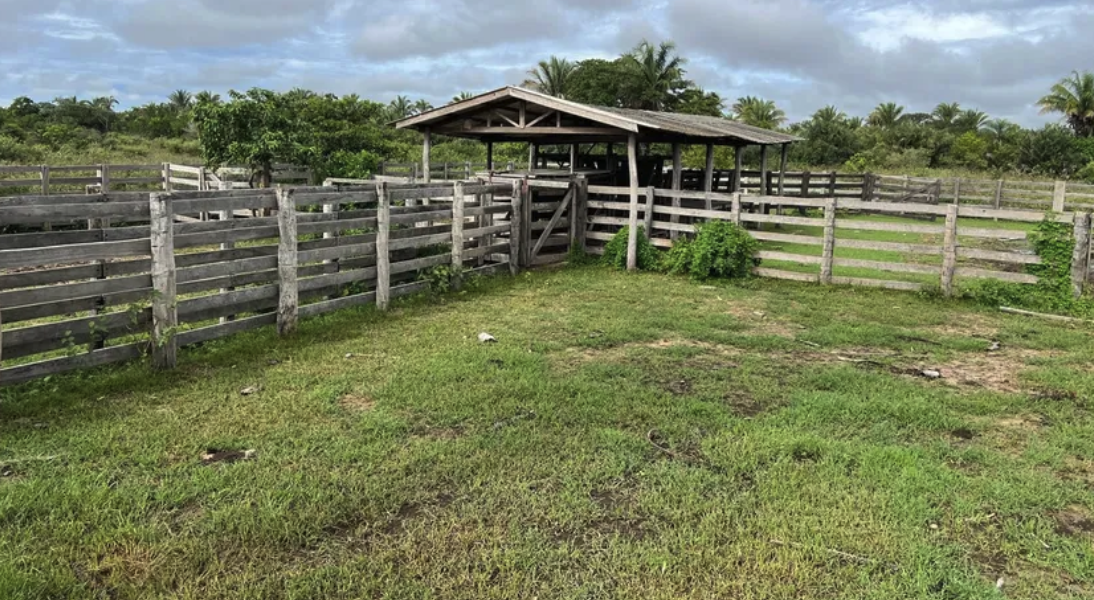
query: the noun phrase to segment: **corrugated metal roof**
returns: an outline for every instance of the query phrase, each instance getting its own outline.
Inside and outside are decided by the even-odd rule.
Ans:
[[[550,96],[534,90],[516,87],[506,87],[479,95],[464,101],[454,103],[396,122],[396,126],[421,128],[466,112],[481,110],[483,106],[501,99],[513,98],[535,103],[539,101],[555,110],[566,112],[568,107],[577,116],[612,127],[625,127],[633,132],[636,128],[650,130],[649,133],[675,134],[687,137],[743,141],[752,144],[770,145],[798,142],[801,138],[787,134],[747,125],[719,117],[597,106],[584,104]],[[519,128],[512,133],[519,135]]]
[[[780,144],[801,141],[800,137],[748,125],[720,117],[631,109],[604,107],[595,107],[622,117],[632,119],[640,125],[689,136],[706,137],[732,137],[758,144]]]

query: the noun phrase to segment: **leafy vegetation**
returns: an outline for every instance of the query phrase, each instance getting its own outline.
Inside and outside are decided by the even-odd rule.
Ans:
[[[699,280],[714,278],[743,278],[749,276],[753,267],[759,264],[759,260],[755,257],[760,245],[744,228],[727,221],[705,221],[695,225],[695,238],[681,237],[675,242],[673,248],[664,256],[664,270],[676,274],[687,274]]]
[[[271,326],[182,353],[178,370],[150,375],[146,364],[119,365],[0,391],[0,598],[52,599],[487,598],[930,598],[1058,600],[1094,597],[1093,417],[1090,408],[1094,339],[1082,328],[1009,316],[971,304],[933,302],[902,293],[766,281],[694,283],[683,277],[617,274],[601,266],[485,280],[479,288],[430,301],[397,302],[390,314],[363,307],[305,320],[294,338],[279,339]],[[941,369],[939,381],[909,375],[924,367]],[[497,344],[478,343],[482,330],[495,335]]]
[[[630,230],[629,226],[623,226],[605,246],[601,261],[604,264],[623,270],[627,268],[627,250]],[[661,253],[650,242],[643,226],[639,226],[637,234],[637,266],[639,270],[658,270],[661,266]]]

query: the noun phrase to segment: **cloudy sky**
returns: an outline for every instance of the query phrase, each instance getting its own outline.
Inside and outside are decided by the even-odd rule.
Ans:
[[[1031,104],[1054,82],[1076,69],[1094,69],[1094,8],[1088,0],[627,0],[69,0],[0,0],[0,105],[24,94],[41,100],[61,96],[113,95],[125,106],[161,100],[173,89],[225,91],[259,86],[282,90],[298,87],[387,101],[399,93],[441,104],[460,91],[481,91],[521,81],[530,65],[553,54],[571,58],[612,57],[643,39],[676,41],[696,82],[731,99],[748,94],[774,99],[796,121],[827,103],[862,116],[880,101],[898,101],[914,111],[928,111],[939,102],[954,101],[1032,126],[1046,121]]]

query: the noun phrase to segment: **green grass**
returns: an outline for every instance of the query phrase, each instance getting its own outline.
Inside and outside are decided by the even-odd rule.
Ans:
[[[0,390],[0,598],[490,598],[1087,598],[1094,594],[1094,418],[1090,413],[1094,340],[1087,331],[894,292],[759,281],[730,285],[585,267],[477,282],[458,295],[404,302],[385,315],[366,307],[307,320],[292,339],[278,339],[271,327],[184,352],[178,370],[151,375],[146,364],[129,364]],[[208,450],[255,450],[254,460],[204,465],[200,455]],[[944,378],[934,382],[907,373],[939,367]],[[481,330],[497,336],[498,344],[479,344]]]

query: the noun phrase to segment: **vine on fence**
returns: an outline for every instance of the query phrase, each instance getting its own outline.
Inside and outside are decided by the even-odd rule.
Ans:
[[[1072,294],[1071,265],[1075,244],[1073,225],[1066,223],[1061,223],[1047,217],[1036,225],[1029,238],[1036,253],[1041,258],[1041,264],[1027,265],[1026,271],[1039,277],[1038,283],[1034,285],[1013,283],[995,280],[983,280],[965,291],[965,295],[983,304],[994,307],[1005,306],[1017,307],[1049,313],[1068,313],[1081,316],[1094,316],[1094,301],[1088,295],[1077,299]]]

